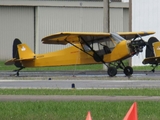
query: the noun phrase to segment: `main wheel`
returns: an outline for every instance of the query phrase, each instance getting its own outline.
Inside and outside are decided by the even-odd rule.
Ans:
[[[126,66],[124,69],[124,74],[127,76],[129,76],[133,74],[133,68],[129,66]]]
[[[117,69],[114,67],[108,67],[108,71],[107,72],[110,77],[112,77],[116,75],[117,73]]]

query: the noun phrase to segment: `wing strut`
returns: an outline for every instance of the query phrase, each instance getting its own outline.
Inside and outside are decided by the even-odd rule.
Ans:
[[[90,46],[82,37],[80,37],[81,39],[91,49],[91,51],[93,51],[94,54],[96,54],[97,56],[103,64],[106,65],[108,67],[108,65],[103,61],[103,58],[100,57],[100,55],[97,54],[97,52],[93,49],[93,47]],[[78,47],[79,47],[72,43],[71,42],[67,41],[67,39],[64,40],[74,46],[73,46],[86,53],[86,54],[90,55],[92,57],[94,56],[88,53],[89,53]],[[80,42],[81,43],[81,42]],[[82,45],[82,44],[81,45]]]
[[[109,67],[103,60],[103,58],[98,54],[97,53],[93,48],[93,46],[91,47],[81,36],[79,40],[81,39],[90,49],[92,52],[93,50],[93,52],[99,59],[102,63],[108,67]],[[92,57],[94,56],[92,55],[80,48],[74,44],[68,41],[67,40],[68,35],[65,40],[65,41],[69,43],[80,50],[84,52]],[[80,41],[81,45],[83,44],[81,43]],[[93,44],[93,43],[92,42],[92,44]]]
[[[74,44],[66,40],[65,41],[67,42],[80,50],[84,52],[92,57],[93,57],[93,56],[85,51]]]
[[[102,57],[99,55],[97,53],[93,48],[94,47],[92,47],[81,37],[80,37],[83,42],[92,50],[95,55],[96,53],[96,55],[102,63],[108,67],[108,65],[104,62]],[[92,54],[91,56],[93,57]],[[93,43],[92,42],[92,44],[93,44]]]

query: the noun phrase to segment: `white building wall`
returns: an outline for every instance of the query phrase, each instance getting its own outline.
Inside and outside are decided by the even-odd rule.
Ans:
[[[160,9],[159,4],[160,6],[160,0],[132,0],[132,31],[155,31],[156,33],[156,34],[148,36],[148,37],[142,37],[147,41],[149,37],[153,36],[160,38],[160,16]],[[142,62],[145,57],[145,50],[144,48],[144,52],[140,54],[139,55],[132,58],[132,65],[135,66],[141,66],[143,65]]]

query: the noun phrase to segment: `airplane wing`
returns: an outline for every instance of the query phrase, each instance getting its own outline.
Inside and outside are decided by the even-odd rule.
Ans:
[[[110,35],[110,33],[93,32],[61,32],[63,33],[59,33],[48,36],[43,38],[42,41],[45,44],[64,44],[64,45],[68,43],[72,43],[75,44],[79,43],[83,43],[84,42],[80,40],[84,38],[86,42],[89,42],[94,40],[94,41],[102,39],[106,37],[109,37]]]
[[[42,43],[47,44],[61,44],[66,45],[68,43],[76,44],[79,43],[83,44],[85,40],[86,43],[93,42],[105,39],[106,37],[110,37],[111,35],[111,33],[97,32],[63,32],[61,33],[53,34],[49,36],[47,36],[42,39]],[[129,38],[129,40],[134,38],[138,36],[138,35],[142,36],[151,35],[149,34],[153,34],[156,32],[152,32],[153,31],[149,32],[117,32],[117,34],[118,34],[123,37],[123,38],[128,40]],[[83,38],[84,40],[82,40]]]
[[[150,35],[156,33],[153,31],[149,31],[147,32],[118,32],[118,34],[127,40],[130,40],[134,38],[138,37],[138,35],[142,37],[145,36]]]

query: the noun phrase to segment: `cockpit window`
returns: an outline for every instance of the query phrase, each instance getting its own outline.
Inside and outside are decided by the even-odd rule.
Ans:
[[[112,38],[114,39],[117,44],[123,40],[125,40],[125,39],[116,33],[111,33]]]
[[[88,44],[90,46],[88,46],[85,44],[82,45],[82,46],[84,50],[84,51],[88,52],[92,50],[89,48],[93,48],[94,51],[97,51],[102,50],[107,47],[111,52],[113,49],[114,49],[116,44],[109,38],[111,37],[103,37],[100,39],[95,41],[95,42]]]

